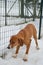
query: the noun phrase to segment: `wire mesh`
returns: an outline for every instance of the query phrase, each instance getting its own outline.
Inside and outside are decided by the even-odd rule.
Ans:
[[[0,57],[1,55],[5,56],[4,52],[5,50],[2,49],[5,49],[8,45],[9,44],[9,40],[12,35],[16,34],[20,30],[21,26],[19,25],[19,27],[18,26],[15,26],[15,24],[19,24],[19,23],[25,23],[25,21],[29,21],[29,19],[26,19],[26,20],[23,18],[20,17],[19,18],[15,16],[20,16],[21,15],[21,4],[19,0],[7,0],[6,22],[7,22],[7,26],[5,26],[5,0],[0,0],[0,50],[2,50],[2,54],[0,54]],[[26,15],[28,16],[31,15],[30,12],[27,9],[28,7],[26,8],[24,4],[24,14],[26,16]],[[33,10],[32,10],[33,9],[32,4],[30,5],[30,10],[32,10],[32,14],[33,14]],[[15,30],[15,29],[17,29]],[[40,6],[39,6],[40,7]],[[39,10],[39,9],[38,9]],[[43,25],[42,25],[43,26]],[[4,54],[4,55],[3,54]]]

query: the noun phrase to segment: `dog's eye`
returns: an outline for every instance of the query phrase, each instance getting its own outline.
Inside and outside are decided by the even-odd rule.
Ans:
[[[15,43],[15,41],[12,42]]]

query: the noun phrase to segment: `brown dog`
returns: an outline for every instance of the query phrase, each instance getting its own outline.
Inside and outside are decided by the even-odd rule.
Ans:
[[[18,46],[15,48],[17,48],[15,53],[17,56],[20,46],[23,46],[24,43],[26,46],[26,50],[25,54],[28,55],[29,50],[31,43],[31,41],[32,35],[36,43],[36,48],[39,49],[37,39],[37,32],[35,26],[32,24],[28,24],[25,28],[20,31],[18,31],[20,32],[16,35],[11,36],[10,41],[10,45],[9,43],[8,49],[15,47],[13,46]],[[27,58],[24,58],[24,60],[27,60]]]

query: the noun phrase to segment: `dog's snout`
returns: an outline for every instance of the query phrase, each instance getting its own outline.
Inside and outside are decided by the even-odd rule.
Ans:
[[[7,48],[10,49],[9,45]]]

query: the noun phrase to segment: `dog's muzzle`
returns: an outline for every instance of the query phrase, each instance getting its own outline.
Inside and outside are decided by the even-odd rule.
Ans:
[[[7,48],[10,49],[9,45]]]

